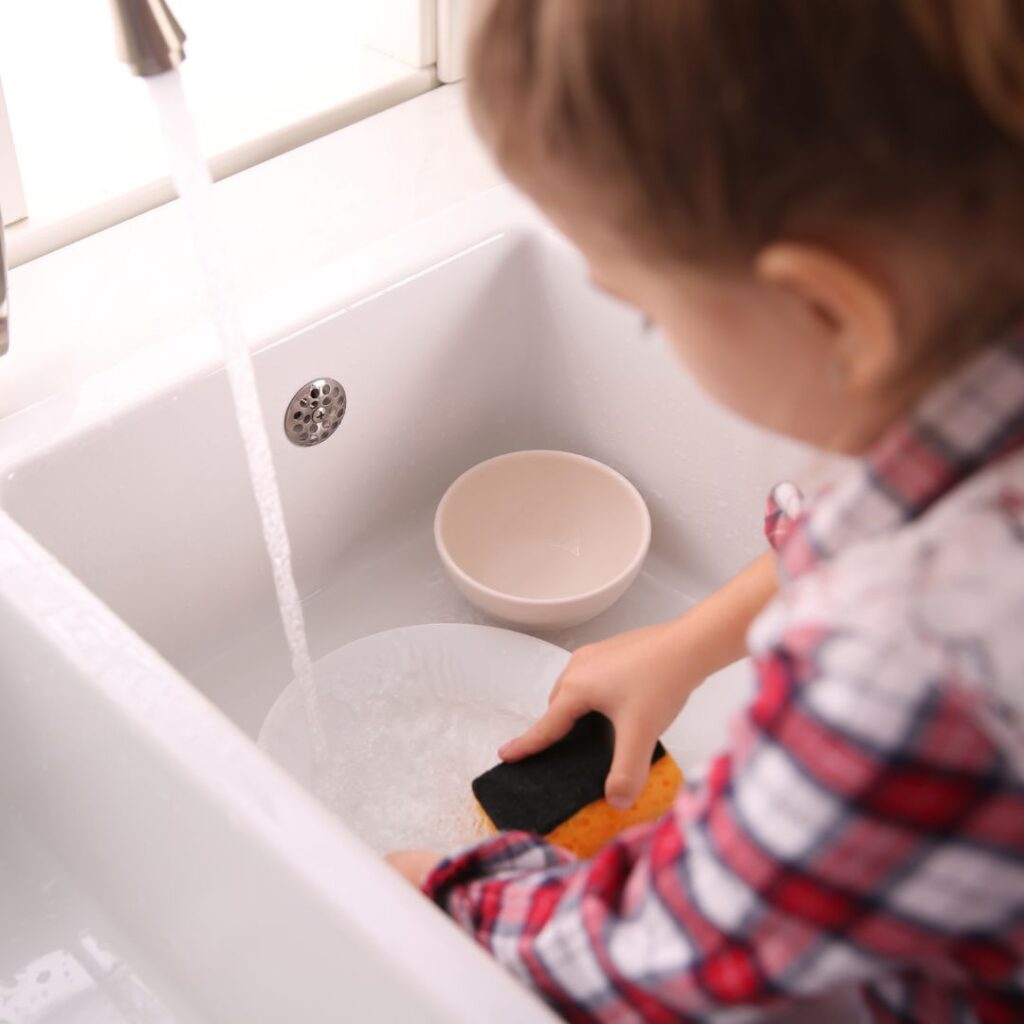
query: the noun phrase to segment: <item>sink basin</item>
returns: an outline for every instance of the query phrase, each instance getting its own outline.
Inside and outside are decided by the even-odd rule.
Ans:
[[[270,1022],[344,1020],[549,1021],[552,1015],[376,858],[364,843],[273,763],[252,741],[289,679],[288,660],[226,380],[208,336],[200,332],[167,349],[152,351],[0,424],[0,784],[10,817],[0,852],[34,849],[68,884],[69,934],[111,932],[128,976],[148,995],[146,1014],[123,1019]],[[805,465],[806,454],[737,422],[699,396],[662,340],[644,334],[640,316],[591,289],[579,258],[506,189],[496,189],[399,234],[244,311],[283,498],[314,660],[368,634],[421,622],[490,622],[453,589],[433,549],[432,518],[440,495],[463,470],[494,455],[521,449],[561,449],[588,455],[619,470],[640,489],[652,515],[652,551],[638,580],[615,606],[588,624],[544,636],[566,648],[677,614],[762,550],[760,519],[766,488]],[[666,740],[691,775],[724,739],[726,723],[751,686],[742,664],[712,680],[696,694]],[[336,434],[312,448],[292,445],[280,425],[289,401],[303,383],[333,377],[345,387],[349,408]],[[0,978],[29,968],[61,938],[21,949],[14,934],[0,940]]]

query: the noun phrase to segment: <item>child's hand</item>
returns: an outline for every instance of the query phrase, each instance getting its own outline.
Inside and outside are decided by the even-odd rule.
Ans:
[[[576,719],[594,709],[613,721],[615,735],[614,756],[605,787],[606,799],[614,806],[624,810],[636,802],[646,783],[654,746],[662,732],[670,725],[702,678],[689,672],[685,648],[680,643],[679,622],[632,631],[577,650],[551,692],[547,713],[522,735],[502,746],[497,753],[504,761],[516,761],[548,747],[568,733]]]
[[[385,861],[419,889],[426,878],[443,857],[433,851],[411,850],[409,851],[397,851],[385,856]]]
[[[683,708],[690,694],[706,677],[745,654],[745,634],[752,620],[778,590],[773,553],[765,552],[713,594],[670,623],[635,630],[577,650],[551,692],[548,711],[532,728],[497,751],[502,759],[512,762],[544,749],[568,733],[576,719],[593,709],[612,720],[616,734],[613,760],[604,790],[609,803],[623,809],[630,807],[644,790],[655,742]]]

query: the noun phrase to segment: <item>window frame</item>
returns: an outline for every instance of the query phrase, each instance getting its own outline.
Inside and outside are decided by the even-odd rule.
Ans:
[[[211,170],[218,179],[285,152],[428,90],[437,85],[458,81],[463,75],[463,44],[470,0],[374,0],[364,21],[363,45],[411,69],[408,78],[399,74],[391,85],[368,86],[368,91],[336,105],[333,117],[315,117],[288,123],[285,128],[268,132],[251,146],[244,145],[211,157]],[[174,198],[168,181],[150,181],[133,188],[123,186],[101,201],[88,195],[89,186],[84,187],[81,202],[73,201],[55,211],[56,204],[33,204],[33,191],[26,192],[0,81],[0,203],[5,228],[12,225],[7,235],[9,265],[17,266],[142,213]]]

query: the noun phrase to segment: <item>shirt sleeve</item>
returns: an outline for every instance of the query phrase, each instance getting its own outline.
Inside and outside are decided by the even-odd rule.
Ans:
[[[804,514],[805,500],[799,488],[791,482],[785,481],[778,484],[770,491],[766,501],[764,520],[764,534],[771,547],[776,550],[780,549]]]
[[[989,982],[1015,971],[1012,958],[985,934],[1006,913],[1005,894],[991,888],[993,862],[1006,871],[1019,851],[1003,860],[993,851],[1024,842],[1024,796],[998,781],[999,755],[972,716],[968,696],[905,683],[890,694],[884,682],[830,672],[826,647],[845,638],[810,630],[758,656],[759,696],[735,724],[730,750],[715,760],[703,784],[685,789],[668,815],[626,832],[591,860],[581,861],[526,833],[505,833],[445,860],[427,879],[423,890],[504,964],[532,986],[570,1021],[694,1021],[730,1009],[811,997],[894,972],[939,969],[956,978],[987,970]]]

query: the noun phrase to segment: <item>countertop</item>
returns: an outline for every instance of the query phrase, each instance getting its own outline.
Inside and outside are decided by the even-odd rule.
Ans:
[[[219,182],[215,186],[225,228],[223,248],[232,264],[237,303],[243,304],[442,209],[502,182],[502,177],[476,139],[464,110],[463,86],[449,84]],[[178,203],[172,202],[10,271],[10,352],[0,360],[0,418],[66,389],[150,346],[167,343],[199,326],[206,317],[204,292]]]

